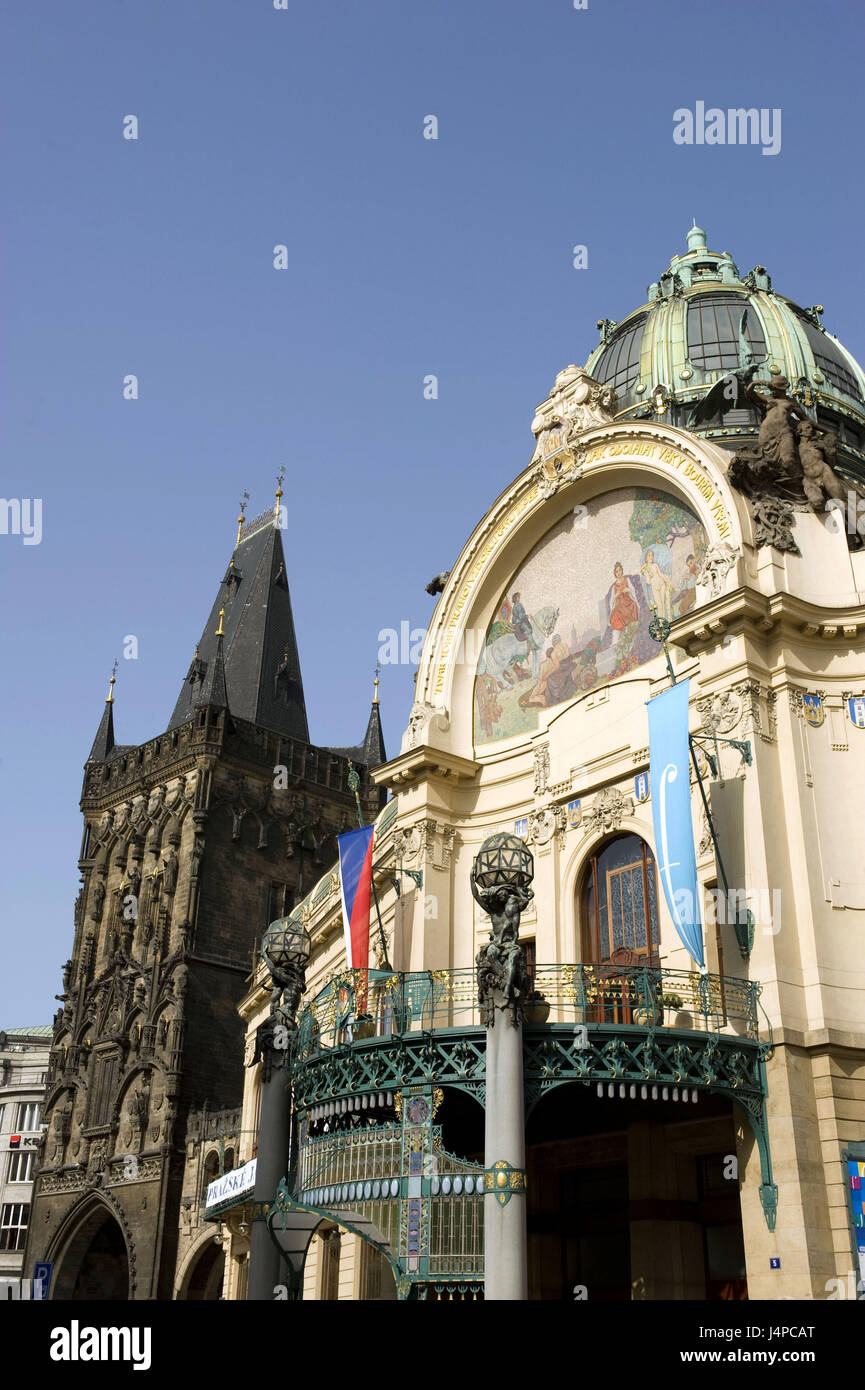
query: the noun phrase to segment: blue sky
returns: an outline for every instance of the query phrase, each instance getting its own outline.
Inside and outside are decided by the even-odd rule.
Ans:
[[[1,494],[43,500],[42,543],[0,534],[3,675],[0,730],[3,824],[1,1027],[49,1022],[73,932],[81,773],[126,634],[138,637],[139,659],[120,661],[115,711],[118,742],[136,743],[163,731],[233,544],[239,496],[248,489],[252,515],[271,503],[277,469],[286,466],[288,564],[312,738],[325,745],[355,742],[365,728],[380,629],[429,620],[428,579],[451,564],[480,515],[530,457],[532,413],[563,365],[584,362],[597,341],[596,319],[620,319],[639,304],[696,217],[714,250],[729,249],[742,270],[765,263],[777,289],[804,304],[823,303],[826,325],[862,360],[861,173],[861,6],[836,0],[771,7],[735,0],[680,4],[594,0],[581,12],[568,0],[292,0],[279,12],[270,0],[88,0],[84,6],[46,0],[2,7],[2,139],[4,326]],[[672,112],[696,104],[781,108],[783,148],[675,146]],[[381,688],[387,744],[395,751],[411,704],[413,667],[385,667]],[[123,116],[139,117],[139,140],[122,139]],[[139,400],[123,400],[123,377],[139,377]],[[588,246],[588,270],[573,269],[572,246]],[[274,245],[288,246],[289,269],[273,269]],[[425,375],[438,376],[438,400],[423,399]],[[438,141],[422,138],[428,114],[438,117]]]

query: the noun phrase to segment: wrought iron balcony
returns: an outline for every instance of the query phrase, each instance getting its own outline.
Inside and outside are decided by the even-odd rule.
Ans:
[[[533,972],[534,994],[526,1008],[527,1027],[542,1025],[611,1025],[631,1033],[673,1029],[759,1041],[759,983],[737,978],[650,967],[621,966],[609,962],[537,966]],[[337,974],[300,1012],[295,1058],[300,1062],[324,1050],[391,1037],[450,1029],[482,1028],[474,969],[400,973],[381,971],[347,971]]]
[[[298,1129],[297,1163],[283,1191],[283,1206],[304,1211],[303,1221],[336,1209],[350,1229],[358,1217],[372,1221],[389,1249],[396,1249],[402,1205],[412,1199],[411,1181],[419,1181],[436,1214],[426,1275],[479,1278],[482,1216],[478,1166],[445,1153],[433,1137],[434,1168],[406,1169],[405,1106],[418,1104],[426,1114],[449,1086],[485,1104],[487,1033],[480,1016],[474,969],[400,973],[348,971],[336,975],[302,1009],[293,1042],[292,1090]],[[765,1117],[765,1060],[771,1048],[771,1029],[761,1038],[758,1022],[760,986],[755,981],[609,962],[536,966],[524,1033],[525,1116],[556,1087],[576,1084],[593,1088],[599,1096],[693,1104],[710,1092],[739,1104],[759,1144],[762,1181],[760,1195],[772,1230],[776,1203]],[[412,1134],[420,1121],[413,1112],[408,1117]]]

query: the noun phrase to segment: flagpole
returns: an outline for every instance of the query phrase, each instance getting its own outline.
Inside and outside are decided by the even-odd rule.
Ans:
[[[389,960],[386,942],[373,873],[371,873],[370,879],[379,932],[384,968],[389,971],[394,970]],[[364,828],[364,818],[359,793],[360,777],[349,758],[348,786],[354,795],[359,828]]]

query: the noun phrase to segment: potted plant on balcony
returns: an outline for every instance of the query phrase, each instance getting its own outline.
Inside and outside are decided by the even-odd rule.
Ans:
[[[375,1032],[375,1020],[371,1014],[367,1013],[362,1013],[355,1016],[352,1026],[352,1035],[354,1040],[363,1040],[374,1036]]]
[[[651,979],[638,979],[635,983],[638,999],[637,1006],[633,1012],[633,1022],[642,1027],[653,1027],[663,1024],[664,1002],[662,988],[659,981],[656,986]]]
[[[676,1014],[683,1006],[683,998],[677,993],[671,990],[669,991],[658,991],[658,1000],[662,1010],[667,1010],[672,1014]]]
[[[528,1024],[545,1024],[550,1014],[550,1002],[541,991],[533,989],[526,999],[525,1010],[525,1019]]]

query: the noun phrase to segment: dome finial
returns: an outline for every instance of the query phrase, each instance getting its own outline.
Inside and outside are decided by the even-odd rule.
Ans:
[[[692,227],[687,234],[687,242],[689,252],[705,249],[707,245],[706,232],[696,224],[696,220],[694,217]]]

